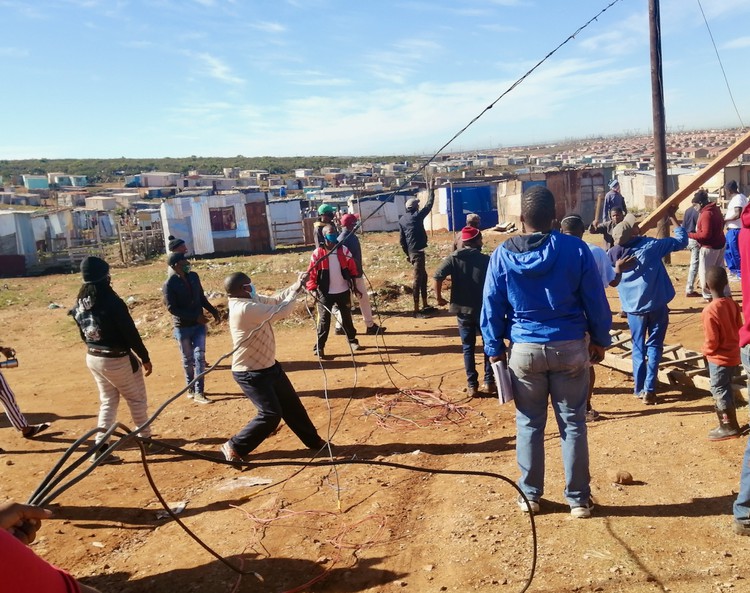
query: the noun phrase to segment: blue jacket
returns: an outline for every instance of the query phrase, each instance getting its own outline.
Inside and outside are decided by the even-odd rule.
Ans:
[[[609,251],[610,259],[621,258],[633,254],[639,262],[633,270],[623,273],[618,289],[623,312],[641,314],[658,310],[666,306],[675,296],[674,288],[662,260],[667,254],[684,249],[688,242],[687,232],[681,227],[674,227],[674,237],[659,239],[647,237],[636,237],[622,247],[616,246]]]
[[[516,343],[544,343],[555,341],[582,339],[588,331],[592,343],[602,346],[610,345],[611,313],[594,259],[587,245],[580,239],[554,231],[517,237],[508,240],[495,250],[491,257],[484,288],[483,305],[480,321],[486,355],[497,356],[505,351],[504,338]]]

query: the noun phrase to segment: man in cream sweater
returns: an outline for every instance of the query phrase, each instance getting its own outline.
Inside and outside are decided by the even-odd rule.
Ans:
[[[258,410],[257,414],[243,429],[221,446],[221,451],[227,461],[240,462],[276,430],[283,419],[308,449],[319,450],[328,445],[318,434],[288,377],[275,357],[275,338],[271,323],[292,313],[297,294],[301,288],[303,275],[291,286],[274,296],[263,296],[256,294],[252,281],[245,273],[232,273],[225,280],[225,289],[229,297],[229,325],[234,348],[232,367],[233,377],[244,393]]]

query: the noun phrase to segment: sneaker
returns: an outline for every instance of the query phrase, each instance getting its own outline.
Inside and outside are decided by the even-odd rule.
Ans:
[[[728,281],[731,282],[737,282],[741,281],[741,276],[736,274],[730,273],[728,276]]]
[[[161,444],[154,441],[151,441],[144,444],[145,451],[147,455],[159,454],[165,451],[165,447]]]
[[[386,330],[386,328],[382,326],[378,326],[377,324],[373,324],[366,329],[366,335],[375,335],[384,333]]]
[[[189,399],[193,399],[195,395],[195,392],[191,389],[189,389],[186,395],[187,398]]]
[[[333,443],[330,443],[321,438],[315,445],[306,447],[309,449],[316,451],[320,451],[324,449],[327,451],[329,447],[333,449],[334,446]]]
[[[22,437],[28,439],[32,439],[36,436],[50,427],[52,423],[41,423],[43,424],[31,425],[22,430]]]
[[[687,292],[685,296],[688,298],[696,298],[702,296],[699,292],[695,291]]]
[[[313,351],[314,355],[318,357],[323,360],[328,360],[332,358],[332,356],[326,355],[324,349],[320,349],[314,348]]]
[[[467,385],[466,391],[470,398],[471,397],[477,397],[479,394],[479,389],[478,385]]]
[[[352,351],[355,352],[361,349],[361,347],[358,341],[355,340],[348,343]]]
[[[113,464],[119,464],[122,460],[121,458],[113,454],[107,454],[107,445],[102,445],[98,451],[90,458],[89,462],[93,464],[94,463],[100,460],[100,465]]]
[[[571,506],[571,516],[575,518],[589,518],[594,507],[594,504],[589,500],[585,505],[579,506]]]
[[[214,403],[213,402],[213,401],[209,399],[202,393],[195,393],[192,399],[193,399],[194,403],[201,404],[205,405]]]
[[[334,331],[335,335],[346,335],[346,333],[343,327],[335,327]]]
[[[535,514],[539,513],[540,509],[539,502],[535,500],[529,499],[527,504],[525,500],[519,495],[517,499],[517,504],[522,512]]]
[[[596,410],[592,408],[586,412],[585,417],[586,422],[590,422],[595,421],[600,419],[600,414]]]
[[[643,401],[645,405],[655,405],[657,402],[657,397],[655,393],[651,391],[647,391],[643,393]]]
[[[735,534],[745,536],[750,536],[750,524],[741,522],[735,519],[732,525],[732,529]]]
[[[635,394],[634,392],[634,397],[639,399],[643,399],[644,395],[644,392],[636,392]]]
[[[492,395],[496,395],[497,393],[497,385],[493,382],[494,383],[489,383],[485,382],[482,386],[482,391],[488,394]]]
[[[226,441],[220,448],[220,450],[224,457],[226,461],[234,463],[241,463],[245,461],[234,449],[230,441]]]
[[[414,312],[413,315],[414,318],[419,319],[427,319],[429,316],[423,313],[419,312]]]

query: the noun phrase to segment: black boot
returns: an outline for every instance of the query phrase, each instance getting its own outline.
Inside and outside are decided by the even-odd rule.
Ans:
[[[719,426],[708,433],[708,439],[711,441],[721,441],[739,437],[741,432],[737,422],[735,409],[729,409],[725,411],[716,411],[719,422]]]

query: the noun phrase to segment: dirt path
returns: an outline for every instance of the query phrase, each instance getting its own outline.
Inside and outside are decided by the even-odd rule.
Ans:
[[[415,466],[429,473],[361,463],[304,468],[311,455],[285,426],[252,454],[253,468],[245,472],[172,453],[151,457],[150,468],[161,492],[170,503],[186,502],[181,518],[220,555],[263,577],[244,576],[236,591],[285,592],[325,576],[307,590],[336,592],[417,591],[520,591],[532,563],[530,521],[517,510],[513,487],[492,476],[446,475],[434,470],[489,472],[516,479],[514,410],[491,399],[467,399],[455,319],[444,312],[431,319],[417,320],[398,315],[403,302],[384,303],[385,341],[361,335],[364,350],[355,354],[356,369],[341,337],[332,336],[326,351],[336,357],[321,368],[312,355],[314,335],[309,319],[277,328],[279,356],[321,433],[331,435],[337,459],[369,460]],[[624,373],[600,368],[594,403],[604,419],[590,425],[592,484],[597,508],[591,520],[571,520],[562,496],[563,480],[555,423],[548,425],[546,490],[543,513],[536,518],[539,559],[532,591],[681,592],[750,591],[747,570],[750,544],[729,531],[731,505],[737,486],[745,439],[709,444],[704,435],[714,425],[708,393],[663,388],[660,405],[648,408],[632,396],[632,382]],[[156,518],[160,507],[145,478],[136,449],[123,452],[124,464],[102,467],[56,499],[56,518],[46,523],[34,551],[106,592],[193,591],[232,592],[238,577],[191,540],[172,520]],[[0,295],[1,309],[2,342],[15,345],[22,366],[5,374],[31,422],[54,421],[54,427],[39,440],[24,441],[0,415],[0,460],[4,496],[24,501],[69,445],[96,422],[98,401],[81,346],[64,309],[47,309],[48,301],[70,304],[78,284],[74,275],[12,281]],[[173,445],[218,456],[218,446],[252,417],[253,407],[239,395],[228,370],[218,370],[208,377],[207,389],[216,403],[199,407],[182,396],[167,408],[153,427],[160,438]],[[157,290],[142,283],[163,277],[159,263],[115,274],[115,285],[122,295],[138,294],[133,317],[143,321],[155,374],[147,380],[152,410],[182,386],[178,350],[161,319]],[[700,304],[679,296],[674,302],[669,342],[701,347]],[[393,397],[397,388],[438,390],[462,412],[446,416],[422,406],[398,405],[384,418],[382,397]],[[379,281],[405,282],[407,271],[394,254],[380,253]],[[208,356],[211,361],[230,348],[225,325],[209,335]],[[274,257],[262,260],[262,268],[281,275],[269,288],[291,280],[288,264]],[[198,263],[200,274],[217,278],[238,261]],[[620,469],[633,473],[636,485],[614,486],[609,473]],[[684,254],[678,254],[671,270],[680,295],[684,278]],[[448,236],[433,241],[436,254],[446,250]],[[373,247],[390,238],[369,238]],[[618,310],[615,292],[611,294],[612,309]],[[130,422],[123,405],[119,419]],[[251,478],[271,483],[251,486]]]

